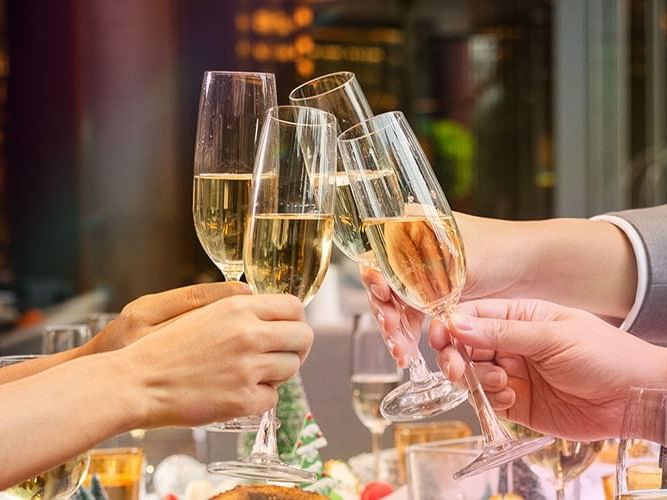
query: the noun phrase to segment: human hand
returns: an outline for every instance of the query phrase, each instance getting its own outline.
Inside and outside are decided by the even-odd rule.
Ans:
[[[215,302],[187,313],[123,349],[114,352],[131,375],[141,380],[139,400],[144,402],[142,416],[136,426],[151,427],[166,425],[199,425],[215,421],[223,421],[240,416],[260,414],[277,402],[277,386],[297,373],[300,365],[307,355],[313,340],[313,331],[304,321],[303,305],[291,295],[236,295]]]
[[[538,300],[517,300],[489,299],[460,304],[449,325],[434,321],[430,330],[430,341],[433,348],[439,351],[438,364],[453,382],[463,377],[464,366],[463,359],[451,343],[450,335],[454,335],[469,348],[482,384],[492,405],[500,415],[541,432],[575,440],[594,440],[617,436],[622,420],[628,389],[632,386],[667,381],[666,351],[619,330],[589,313]]]
[[[122,310],[118,316],[81,348],[80,354],[84,355],[111,351],[122,348],[151,333],[163,327],[171,321],[190,311],[207,305],[224,298],[241,294],[246,295],[251,294],[249,287],[241,282],[226,282],[201,284],[178,288],[159,293],[144,295],[127,304]]]

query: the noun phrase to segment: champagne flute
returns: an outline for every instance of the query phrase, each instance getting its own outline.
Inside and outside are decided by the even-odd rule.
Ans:
[[[33,477],[0,492],[0,497],[5,497],[12,500],[33,499],[41,499],[66,500],[76,492],[85,478],[88,471],[90,460],[90,452],[84,452],[73,457],[61,464]],[[42,357],[41,355],[16,355],[0,357],[0,368]]]
[[[294,106],[278,106],[268,110],[263,127],[253,176],[251,206],[244,251],[244,267],[247,280],[254,293],[291,293],[307,305],[319,289],[327,271],[332,249],[336,156],[336,128],[335,117],[329,113],[313,108]],[[250,455],[246,460],[227,462],[216,462],[209,464],[209,471],[247,479],[263,479],[298,483],[315,481],[315,474],[283,463],[277,455],[275,413],[275,407],[264,414]]]
[[[259,131],[266,111],[277,104],[274,74],[264,73],[207,71],[204,75],[200,98],[194,162],[193,201],[193,216],[196,233],[205,252],[222,273],[227,281],[239,281],[243,272],[243,247],[250,193],[250,187]],[[206,426],[205,430],[237,432],[257,430],[259,423],[259,416],[248,416]]]
[[[538,476],[551,482],[555,487],[557,500],[565,500],[565,488],[567,484],[575,480],[596,460],[602,449],[604,441],[593,441],[589,442],[565,440],[558,437],[553,444],[533,454],[522,458],[523,462]],[[522,425],[505,421],[505,426],[513,437],[523,438],[538,437],[543,435]]]
[[[400,299],[394,293],[392,299],[400,315],[399,331],[409,348],[408,357],[409,381],[393,390],[382,400],[381,411],[383,416],[392,421],[411,421],[430,417],[449,411],[467,399],[467,390],[455,386],[441,372],[431,373],[418,347],[419,332],[414,333]],[[291,103],[323,109],[337,117],[339,132],[374,116],[364,94],[354,74],[350,72],[339,72],[316,78],[301,85],[292,91],[289,96]],[[378,265],[362,226],[362,222],[351,191],[349,180],[341,161],[339,160],[336,183],[335,224],[334,241],[337,247],[349,258],[360,264],[378,269]],[[389,169],[366,172],[380,183],[382,179],[392,179],[395,174]],[[388,348],[393,348],[392,340],[388,340]]]
[[[616,475],[616,498],[620,500],[640,499],[649,500],[667,498],[667,385],[657,384],[645,387],[631,387],[627,401],[621,431],[621,439],[618,452]]]
[[[465,261],[462,241],[449,205],[421,147],[402,113],[392,112],[377,116],[352,127],[338,137],[338,146],[349,178],[356,204],[362,217],[365,231],[383,274],[388,283],[404,302],[447,323],[461,295],[465,278]],[[467,477],[515,460],[553,443],[553,437],[543,437],[513,440],[500,424],[485,395],[466,349],[455,337],[451,340],[466,362],[465,379],[470,391],[470,398],[481,425],[485,445],[481,454],[470,464],[455,474],[455,478]],[[395,175],[378,178],[367,172],[391,169]]]
[[[353,332],[351,338],[351,376],[353,407],[356,415],[364,426],[371,432],[372,440],[372,449],[375,481],[379,479],[380,459],[380,439],[391,422],[383,417],[380,411],[381,402],[388,393],[399,385],[403,374],[397,367],[393,359],[383,347],[382,338],[371,315],[365,314],[360,317],[357,328]]]

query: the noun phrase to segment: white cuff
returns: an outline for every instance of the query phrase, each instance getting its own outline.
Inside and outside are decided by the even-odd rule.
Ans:
[[[612,215],[599,215],[591,218],[591,220],[598,221],[605,221],[613,224],[623,231],[630,242],[634,251],[637,268],[637,287],[635,296],[635,300],[628,314],[620,326],[621,330],[627,331],[634,322],[641,308],[646,294],[648,281],[648,259],[645,246],[637,230],[626,220],[620,217]]]

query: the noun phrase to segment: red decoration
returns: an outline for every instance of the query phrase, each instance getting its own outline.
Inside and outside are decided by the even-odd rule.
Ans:
[[[378,481],[368,483],[364,488],[361,494],[360,500],[377,500],[389,495],[393,493],[394,489],[392,485],[382,482]]]

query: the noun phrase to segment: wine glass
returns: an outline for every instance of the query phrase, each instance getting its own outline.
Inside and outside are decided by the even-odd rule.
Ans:
[[[372,118],[350,128],[338,137],[338,146],[366,232],[385,279],[403,301],[426,314],[447,322],[461,295],[465,278],[465,261],[462,241],[449,205],[423,151],[403,114],[399,112],[390,112]],[[470,464],[456,473],[455,478],[466,477],[517,459],[553,443],[553,437],[542,437],[513,440],[497,419],[482,388],[466,349],[455,337],[451,340],[466,362],[464,376],[470,391],[470,398],[479,419],[485,443],[482,453]],[[378,176],[371,173],[386,170],[393,175]]]
[[[605,441],[574,441],[557,438],[551,445],[542,449],[537,452],[522,458],[523,462],[538,476],[551,482],[555,486],[557,500],[565,500],[565,488],[568,483],[577,479],[596,459],[602,450]],[[504,421],[505,426],[513,437],[522,438],[538,437],[543,435],[522,425]]]
[[[666,430],[667,414],[667,385],[652,385],[645,387],[631,387],[626,405],[621,432],[621,438],[618,453],[616,476],[616,498],[623,500],[636,499],[667,499],[667,434]]]
[[[42,334],[42,354],[52,354],[72,349],[84,345],[91,337],[91,330],[87,324],[55,324],[46,326]]]
[[[259,133],[266,110],[277,104],[274,74],[237,72],[207,71],[204,75],[200,98],[194,162],[193,201],[193,218],[197,236],[207,255],[220,270],[227,281],[239,281],[243,272],[243,247],[249,202],[252,173]],[[248,416],[206,426],[206,430],[236,432],[257,430],[259,423],[259,416]]]
[[[21,500],[27,498],[38,498],[60,500],[66,500],[75,493],[81,485],[86,476],[90,461],[90,452],[84,452],[73,457],[61,464],[33,477],[0,492],[0,497],[5,496],[14,500]],[[0,369],[7,366],[22,362],[40,358],[42,355],[17,355],[0,357]]]
[[[467,399],[468,391],[449,382],[442,372],[430,372],[418,346],[419,331],[412,330],[422,326],[411,327],[401,300],[392,293],[392,300],[400,315],[400,335],[409,348],[408,359],[409,381],[393,390],[382,400],[381,411],[383,416],[392,421],[412,421],[430,417],[449,411]],[[337,117],[339,132],[374,116],[364,94],[354,74],[350,72],[339,72],[316,78],[301,85],[292,91],[289,96],[291,103],[323,109]],[[334,243],[345,255],[359,264],[377,269],[378,265],[369,241],[362,227],[362,222],[351,191],[349,179],[341,161],[339,161],[336,184],[335,222]],[[393,175],[389,169],[367,172],[371,177],[379,179]],[[393,348],[392,340],[388,339],[388,347]]]
[[[336,156],[336,125],[334,116],[319,109],[296,106],[278,106],[268,110],[263,127],[253,176],[251,206],[244,251],[244,267],[247,280],[254,293],[288,293],[294,295],[307,305],[319,289],[327,271],[332,249]],[[277,455],[275,413],[275,407],[264,414],[250,456],[245,460],[229,462],[216,462],[209,464],[209,471],[247,479],[267,479],[285,482],[313,482],[316,478],[315,474],[283,463]]]
[[[394,360],[384,348],[382,338],[371,315],[363,314],[357,324],[357,328],[353,332],[351,338],[351,377],[353,406],[355,413],[363,425],[371,432],[372,440],[372,449],[375,479],[379,480],[380,458],[380,439],[391,422],[383,417],[380,411],[381,402],[388,393],[400,384],[402,376],[402,370],[398,369]]]

